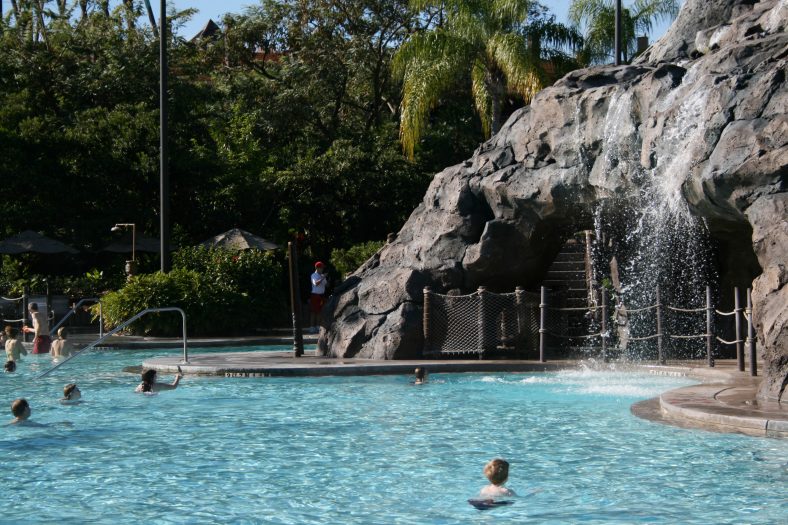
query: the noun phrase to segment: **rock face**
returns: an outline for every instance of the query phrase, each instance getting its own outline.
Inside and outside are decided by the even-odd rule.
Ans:
[[[516,285],[533,286],[573,226],[589,221],[595,205],[603,200],[629,200],[650,191],[668,207],[680,202],[705,221],[713,237],[729,244],[733,253],[755,255],[762,271],[752,285],[759,348],[769,370],[760,395],[776,398],[788,371],[788,231],[787,214],[788,130],[786,76],[788,61],[788,0],[686,0],[671,30],[632,65],[599,67],[573,72],[535,97],[531,105],[516,112],[497,135],[481,146],[470,159],[436,175],[424,198],[397,235],[338,288],[328,305],[319,347],[324,356],[396,359],[418,356],[422,346],[422,290],[427,285],[442,293],[454,290],[468,293],[481,285],[510,292]]]

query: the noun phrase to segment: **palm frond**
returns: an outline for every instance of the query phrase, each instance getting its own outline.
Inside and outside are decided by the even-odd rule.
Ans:
[[[650,33],[653,27],[653,24],[663,20],[670,20],[676,17],[679,9],[679,2],[676,0],[636,0],[631,9],[635,29],[639,32],[646,33]]]
[[[394,74],[403,78],[403,94],[401,106],[400,137],[404,152],[413,159],[416,145],[420,139],[428,120],[429,113],[436,105],[441,97],[457,80],[463,71],[467,71],[467,65],[471,55],[471,50],[465,41],[441,31],[433,31],[413,36],[396,54],[393,62]]]
[[[483,132],[485,137],[491,136],[492,120],[492,97],[486,83],[487,67],[483,60],[477,58],[474,62],[471,70],[472,90],[472,95],[475,107],[481,121]]]
[[[577,28],[581,29],[590,24],[590,21],[598,18],[601,12],[610,9],[614,9],[613,0],[573,0],[569,8],[568,19],[571,24]]]
[[[544,85],[540,73],[540,69],[527,52],[521,36],[516,34],[499,32],[493,35],[488,42],[487,49],[488,56],[505,75],[508,88],[522,96],[527,104],[533,97]]]

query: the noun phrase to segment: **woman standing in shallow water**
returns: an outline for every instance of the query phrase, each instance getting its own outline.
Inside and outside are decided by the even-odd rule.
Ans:
[[[154,369],[150,369],[143,372],[141,376],[142,382],[136,387],[135,392],[140,393],[154,393],[163,390],[174,390],[178,385],[182,377],[180,367],[178,367],[178,373],[175,377],[175,380],[170,384],[156,382],[157,371]]]

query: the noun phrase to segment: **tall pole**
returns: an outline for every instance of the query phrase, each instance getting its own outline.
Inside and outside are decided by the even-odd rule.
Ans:
[[[709,286],[706,286],[706,342],[707,362],[709,367],[714,367],[715,363],[713,355],[713,317],[714,309],[712,305],[711,290]]]
[[[656,320],[658,359],[659,364],[663,365],[666,363],[663,352],[662,318],[660,291],[659,284],[656,287]]]
[[[169,182],[167,141],[168,133],[167,127],[168,115],[168,94],[167,79],[168,75],[167,54],[167,43],[168,39],[166,13],[166,0],[160,0],[160,28],[159,32],[160,38],[160,109],[160,250],[161,272],[166,274],[170,269],[170,232],[169,215],[170,211],[169,200]]]
[[[616,0],[615,15],[615,26],[614,63],[616,65],[621,65],[621,50],[622,28],[622,22],[621,18],[622,12],[622,4],[621,0]]]
[[[757,376],[757,360],[755,336],[753,310],[751,293],[751,289],[747,287],[746,298],[746,308],[745,313],[748,321],[747,336],[747,340],[746,345],[748,349],[750,366],[750,376]]]
[[[546,289],[543,285],[540,290],[540,317],[539,340],[539,362],[546,362],[545,356],[546,320],[546,309],[547,305],[546,300]]]

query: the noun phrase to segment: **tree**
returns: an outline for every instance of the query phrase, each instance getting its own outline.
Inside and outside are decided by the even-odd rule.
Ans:
[[[612,60],[615,47],[615,0],[573,0],[569,12],[569,21],[579,30],[583,30],[585,40],[584,59],[585,63],[602,63]],[[622,49],[624,62],[628,62],[637,53],[637,35],[650,33],[655,22],[665,19],[673,19],[678,12],[679,4],[678,0],[636,0],[630,8],[622,8],[621,18],[622,28]]]
[[[541,52],[529,46],[527,22],[539,5],[531,0],[491,0],[487,1],[463,0],[411,0],[411,7],[427,13],[430,23],[421,30],[414,32],[396,53],[393,65],[394,75],[403,79],[400,127],[400,139],[406,154],[411,158],[427,124],[431,112],[457,83],[469,80],[474,105],[481,122],[485,137],[501,129],[505,96],[513,93],[518,95],[527,103],[547,83]],[[529,34],[539,40],[537,31]]]

